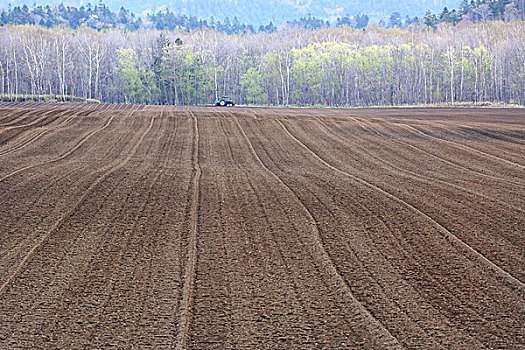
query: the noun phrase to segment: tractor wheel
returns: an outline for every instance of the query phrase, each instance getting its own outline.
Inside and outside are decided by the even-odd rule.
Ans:
[[[220,106],[225,106],[226,104],[227,103],[223,100],[220,101]]]

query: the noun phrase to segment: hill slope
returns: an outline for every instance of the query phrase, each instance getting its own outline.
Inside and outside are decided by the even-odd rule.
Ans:
[[[273,21],[276,25],[310,14],[317,17],[333,21],[338,17],[346,14],[355,15],[362,13],[368,14],[375,21],[386,18],[394,11],[400,12],[402,16],[422,16],[427,10],[440,11],[444,6],[459,7],[460,0],[408,0],[401,2],[382,0],[258,0],[172,0],[167,2],[163,0],[140,1],[106,0],[105,2],[113,11],[123,6],[138,14],[150,13],[165,8],[181,13],[206,19],[212,16],[221,20],[227,17],[232,18],[236,16],[240,21],[257,25]],[[7,8],[8,4],[15,5],[25,4],[29,6],[34,4],[45,5],[59,3],[42,0],[0,0],[0,7]],[[77,1],[65,0],[64,4],[69,4],[77,6],[88,3],[88,1]]]

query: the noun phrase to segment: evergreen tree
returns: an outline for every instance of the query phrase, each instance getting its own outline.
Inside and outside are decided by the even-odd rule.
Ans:
[[[433,28],[436,29],[437,27],[438,20],[436,16],[432,11],[428,10],[425,15],[424,18],[424,23],[425,25]]]
[[[231,34],[232,32],[232,28],[231,23],[229,17],[227,17],[224,19],[223,28],[222,30],[228,34]]]
[[[394,27],[400,28],[402,25],[402,18],[399,12],[393,12],[389,19],[389,27],[392,28],[396,28]]]
[[[356,28],[359,29],[365,28],[367,27],[369,22],[369,17],[365,14],[361,14],[363,15],[357,15],[356,18]]]
[[[439,19],[442,21],[447,21],[449,14],[448,8],[446,7],[444,7],[440,15]]]
[[[241,24],[238,19],[237,16],[235,16],[232,23],[232,31],[237,33],[241,31]]]

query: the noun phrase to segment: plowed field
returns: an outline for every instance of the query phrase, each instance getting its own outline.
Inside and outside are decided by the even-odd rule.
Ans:
[[[0,349],[172,349],[525,349],[525,109],[363,109],[347,110],[150,107],[124,105],[78,105],[0,104]]]

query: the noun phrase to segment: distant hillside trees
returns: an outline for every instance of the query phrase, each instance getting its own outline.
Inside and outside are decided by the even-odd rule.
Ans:
[[[365,13],[354,16],[347,15],[338,17],[331,22],[311,15],[306,16],[277,25],[272,22],[260,25],[241,22],[233,11],[233,17],[226,16],[222,21],[212,17],[205,19],[186,15],[180,12],[167,9],[160,10],[152,14],[146,14],[144,18],[140,18],[124,7],[115,12],[110,10],[104,3],[100,2],[94,6],[88,4],[80,7],[60,5],[51,7],[34,5],[30,9],[27,5],[11,7],[0,12],[0,26],[8,24],[18,25],[25,24],[38,25],[49,28],[62,25],[73,28],[85,26],[99,30],[115,28],[133,31],[143,28],[154,28],[160,30],[191,30],[201,28],[213,29],[228,34],[251,32],[249,33],[262,32],[272,33],[281,28],[295,27],[314,30],[324,27],[339,27],[346,26],[351,28],[362,29],[367,27],[369,23],[369,18]],[[464,0],[458,9],[450,9],[446,7],[439,13],[435,13],[429,10],[420,18],[416,17],[412,18],[397,11],[392,13],[387,21],[381,21],[379,25],[390,28],[405,28],[409,26],[428,26],[435,29],[439,23],[451,23],[455,25],[464,20],[474,22],[489,20],[502,20],[507,21],[525,19],[525,0]]]
[[[438,23],[435,30],[417,26],[404,29],[387,29],[371,25],[365,31],[346,27],[309,30],[294,27],[272,33],[242,33],[229,35],[212,29],[198,29],[190,31],[162,31],[155,29],[140,30],[133,32],[116,29],[96,30],[83,26],[73,29],[63,27],[49,28],[29,25],[0,27],[0,94],[15,98],[20,94],[74,96],[110,102],[126,102],[156,104],[206,104],[223,94],[231,95],[239,103],[290,105],[367,106],[474,101],[498,101],[525,104],[525,21],[462,23],[455,26],[449,23]]]
[[[11,24],[17,25],[26,24],[34,24],[49,28],[60,25],[64,25],[72,28],[76,28],[83,25],[96,29],[118,28],[130,30],[136,30],[143,26],[142,20],[129,11],[122,7],[119,12],[113,12],[103,3],[93,6],[89,3],[85,6],[75,7],[62,4],[53,7],[49,6],[34,6],[30,9],[26,5],[22,6],[9,7],[7,11],[3,10],[0,14],[0,25]]]
[[[222,21],[216,20],[213,16],[208,19],[200,19],[196,17],[174,12],[169,9],[164,9],[152,14],[147,14],[144,19],[138,17],[123,6],[116,12],[111,11],[104,3],[100,2],[94,6],[90,4],[78,7],[61,4],[57,6],[34,6],[30,8],[26,5],[11,7],[0,12],[0,26],[8,24],[19,25],[38,25],[49,28],[62,25],[72,28],[77,28],[82,25],[98,30],[114,28],[136,31],[141,28],[154,28],[160,30],[189,30],[201,28],[213,29],[228,34],[248,32],[264,32],[271,33],[279,29],[271,21],[267,24],[256,26],[252,24],[241,23],[235,15],[231,18],[226,16]],[[355,17],[346,16],[338,19],[334,24],[309,15],[310,16],[287,22],[287,26],[298,27],[312,30],[320,28],[333,26],[338,27],[345,25],[355,28],[365,28],[368,24],[368,15],[359,15]]]
[[[460,14],[463,18],[471,21],[494,20],[504,20],[525,19],[525,2],[522,0],[481,0],[473,1],[463,0],[460,7]]]
[[[453,9],[449,10],[446,6],[440,13],[434,13],[428,9],[423,18],[412,18],[406,17],[403,21],[399,12],[394,12],[390,17],[387,26],[391,28],[397,27],[402,28],[413,24],[429,26],[435,29],[439,23],[451,23],[455,25],[462,21],[477,22],[481,21],[494,20],[510,21],[515,20],[525,20],[525,0],[463,0],[458,9]]]

